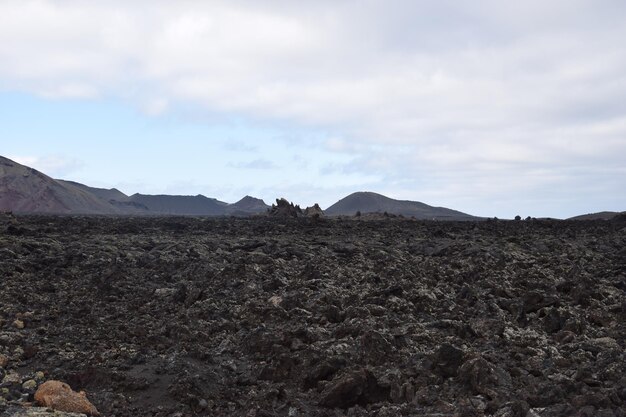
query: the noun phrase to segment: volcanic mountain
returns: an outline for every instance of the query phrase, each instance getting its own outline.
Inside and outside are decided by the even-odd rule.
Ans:
[[[262,213],[267,211],[270,207],[261,199],[255,198],[250,196],[246,196],[235,203],[231,204],[227,207],[229,214],[237,216],[238,215],[247,215],[255,213]]]
[[[82,187],[70,182],[57,181],[34,169],[19,164],[9,159],[0,156],[0,210],[25,213],[86,214],[120,214],[118,209],[106,201],[87,191]]]
[[[222,215],[226,214],[227,203],[201,195],[191,196],[169,195],[146,195],[137,193],[129,197],[130,201],[146,206],[153,212],[160,214],[171,215],[214,215]]]
[[[371,213],[384,213],[414,217],[417,219],[438,220],[479,220],[480,218],[454,210],[442,207],[435,207],[416,201],[397,200],[372,192],[358,192],[351,194],[329,207],[324,211],[326,215],[332,216],[341,215],[355,215],[358,211],[362,214]]]
[[[591,213],[577,216],[569,218],[568,220],[610,220],[621,214],[626,213],[626,212],[602,211],[603,212]]]
[[[169,195],[152,195],[136,194],[129,196],[116,189],[107,189],[91,187],[77,182],[54,179],[34,169],[0,156],[0,211],[12,211],[17,213],[66,214],[131,215],[177,215],[216,216],[233,215],[246,216],[265,212],[269,207],[262,200],[247,196],[236,203],[230,204],[201,195],[193,196]]]

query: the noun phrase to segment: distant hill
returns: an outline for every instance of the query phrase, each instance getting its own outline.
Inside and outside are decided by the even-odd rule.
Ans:
[[[270,207],[263,200],[247,196],[235,203],[231,204],[226,203],[213,198],[209,198],[202,195],[191,196],[177,195],[153,195],[135,194],[124,200],[113,201],[115,205],[124,204],[128,205],[133,204],[139,207],[144,207],[148,209],[148,214],[171,215],[212,216],[223,216],[227,215],[242,216],[248,216],[265,212]]]
[[[363,214],[370,213],[384,213],[414,217],[418,219],[439,220],[479,220],[480,218],[447,208],[430,206],[420,202],[401,200],[397,200],[372,192],[356,192],[345,197],[326,209],[324,213],[329,216],[346,215],[353,216],[358,211]]]
[[[109,189],[91,187],[77,182],[65,180],[59,180],[55,180],[60,183],[69,185],[80,188],[85,191],[90,193],[98,197],[107,201],[111,200],[122,201],[126,201],[130,198],[120,191],[115,188]]]
[[[17,213],[82,214],[120,214],[120,211],[106,201],[87,191],[74,183],[57,181],[34,169],[24,166],[4,157],[0,157],[0,211],[13,211]]]
[[[568,220],[610,220],[614,218],[618,215],[626,213],[625,212],[601,211],[603,212],[591,213],[577,216],[566,219]]]
[[[152,195],[136,194],[129,196],[114,188],[110,189],[96,188],[72,181],[54,179],[32,168],[27,167],[9,159],[0,156],[0,211],[12,211],[16,213],[63,214],[133,215],[182,215],[215,216],[235,215],[242,216],[266,212],[269,207],[262,200],[247,196],[236,203],[230,204],[200,195],[194,196]]]
[[[170,215],[200,215],[217,216],[226,214],[227,203],[201,195],[191,196],[169,195],[151,195],[135,194],[130,197],[130,201],[141,204],[149,208],[151,213]]]
[[[79,188],[109,203],[116,210],[117,214],[132,215],[148,215],[153,214],[149,208],[143,204],[131,200],[127,195],[116,189],[107,189],[91,187],[77,182],[62,180],[56,180],[57,182]]]
[[[255,198],[250,196],[246,196],[235,203],[228,205],[227,209],[229,214],[237,216],[240,215],[248,215],[252,214],[263,213],[267,211],[270,207],[261,199]]]

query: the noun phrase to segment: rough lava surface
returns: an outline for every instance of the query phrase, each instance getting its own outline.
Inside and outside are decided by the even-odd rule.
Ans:
[[[460,416],[626,416],[626,221],[545,221],[425,222],[396,219],[376,220],[270,217],[243,219],[48,217],[0,217],[0,411],[22,415],[38,386],[47,380],[60,380],[85,393],[103,416]]]

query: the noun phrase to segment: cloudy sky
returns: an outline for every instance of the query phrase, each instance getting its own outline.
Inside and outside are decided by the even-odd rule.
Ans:
[[[0,0],[0,154],[34,167],[54,177],[135,193],[202,194],[232,203],[248,193],[269,201],[282,195],[305,206],[318,202],[324,208],[352,191],[371,190],[393,197],[449,207],[473,214],[508,218],[518,215],[563,217],[603,210],[626,210],[626,3],[622,0],[565,0],[506,2],[499,0],[453,1],[278,1],[174,1]]]

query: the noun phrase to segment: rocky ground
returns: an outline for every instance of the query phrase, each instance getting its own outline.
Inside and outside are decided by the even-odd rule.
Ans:
[[[3,217],[0,223],[0,411],[17,410],[33,400],[33,392],[43,381],[56,378],[85,393],[104,416],[501,416],[626,416],[626,224],[623,220],[578,222],[529,220],[450,223],[422,222],[398,219],[376,220],[263,219]]]

